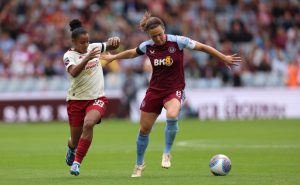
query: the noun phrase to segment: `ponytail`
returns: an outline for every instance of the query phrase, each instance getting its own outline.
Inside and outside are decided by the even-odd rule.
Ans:
[[[147,32],[151,29],[155,28],[159,26],[163,26],[161,27],[164,28],[164,24],[162,20],[160,18],[156,17],[152,17],[150,13],[147,11],[146,11],[143,17],[140,22],[140,26],[139,24],[141,30],[145,32]]]

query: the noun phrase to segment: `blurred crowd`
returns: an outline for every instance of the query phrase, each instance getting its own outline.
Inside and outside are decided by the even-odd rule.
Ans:
[[[71,40],[68,22],[76,17],[81,20],[89,33],[92,42],[102,42],[113,36],[120,36],[122,44],[116,52],[135,47],[149,37],[138,29],[139,22],[146,10],[150,11],[153,15],[162,18],[166,24],[166,33],[186,36],[211,46],[226,54],[238,53],[243,59],[242,63],[231,71],[214,58],[202,52],[185,51],[184,67],[187,84],[192,87],[204,87],[214,83],[216,87],[229,86],[300,86],[300,4],[298,0],[150,0],[16,0],[0,1],[0,78],[4,79],[17,78],[46,78],[56,76],[66,77],[66,74],[62,59],[63,55],[71,46]],[[123,85],[117,82],[123,75],[129,78],[122,83],[130,90],[128,82],[132,76],[147,76],[151,71],[147,57],[143,56],[127,61],[115,62],[104,67],[105,76],[116,84]]]

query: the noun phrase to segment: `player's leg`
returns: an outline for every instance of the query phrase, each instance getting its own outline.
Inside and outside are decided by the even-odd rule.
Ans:
[[[70,172],[73,175],[79,175],[80,165],[88,150],[92,141],[93,135],[93,129],[96,124],[101,122],[101,118],[105,113],[106,109],[107,101],[106,97],[102,97],[92,101],[88,101],[88,105],[86,108],[86,115],[85,115],[83,124],[82,133],[78,143],[78,146],[76,152],[75,159],[71,167]]]
[[[135,167],[133,173],[131,177],[140,177],[142,172],[143,171],[145,167],[144,160],[144,155],[148,145],[149,139],[149,135],[151,131],[153,125],[159,114],[155,113],[150,113],[142,111],[141,110],[140,127],[136,143],[137,149],[137,158]]]
[[[185,98],[184,93],[184,91],[177,91],[173,93],[172,93],[164,99],[164,107],[166,110],[166,115],[167,121],[166,119],[165,136],[165,144],[164,153],[163,153],[161,166],[164,168],[168,168],[171,167],[171,149],[175,139],[177,133],[179,128],[178,125],[178,119],[181,107],[182,104]]]
[[[79,139],[82,133],[82,128],[84,120],[85,113],[83,108],[81,107],[85,107],[78,101],[72,101],[72,100],[67,102],[67,109],[69,121],[70,129],[70,133],[71,135],[68,141],[68,149],[66,157],[66,161],[67,165],[71,166],[72,165],[75,158],[76,149],[78,144]]]
[[[166,119],[165,136],[165,143],[164,152],[162,158],[162,162],[161,164],[163,168],[169,168],[171,165],[171,154],[170,156],[171,149],[177,133],[178,131],[178,116],[180,109],[181,105],[179,101],[175,98],[173,98],[165,103],[164,106],[166,110],[166,115],[167,121]]]
[[[141,111],[140,126],[140,127],[137,139],[137,159],[136,164],[139,165],[143,164],[144,160],[144,154],[146,149],[148,145],[149,139],[149,135],[151,131],[153,125],[158,116],[158,114],[154,113],[149,113]]]
[[[82,127],[74,127],[70,126],[70,130],[71,136],[68,141],[68,149],[66,157],[66,161],[67,165],[71,166],[73,164],[75,157],[76,150],[80,137],[82,133]]]
[[[71,136],[68,140],[68,147],[73,148],[77,148],[78,143],[82,133],[82,126],[78,127],[70,127],[70,130]]]
[[[73,175],[79,175],[80,168],[80,164],[81,164],[83,159],[88,151],[89,148],[92,141],[93,135],[93,129],[96,124],[101,121],[101,113],[97,110],[93,109],[89,111],[88,111],[85,117],[83,127],[81,136],[78,143],[78,147],[77,147],[75,159],[70,170],[70,173]]]

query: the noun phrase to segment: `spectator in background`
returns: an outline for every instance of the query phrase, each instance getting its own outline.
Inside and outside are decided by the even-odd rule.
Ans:
[[[4,31],[0,34],[0,47],[5,54],[9,53],[10,49],[14,46],[14,42],[12,38],[10,36],[8,32]]]
[[[290,28],[287,33],[287,36],[286,51],[288,51],[288,58],[291,60],[296,60],[298,53],[300,50],[300,41],[299,43],[300,38],[299,27],[298,29],[295,25],[294,27]]]
[[[48,59],[44,62],[44,72],[47,77],[49,77],[53,76],[57,74],[54,68],[54,66],[52,62],[52,60]]]
[[[272,63],[271,67],[274,74],[281,80],[278,85],[282,86],[283,85],[286,83],[288,71],[288,61],[286,56],[282,49],[278,48],[276,48],[275,52],[275,56],[271,62]]]
[[[2,49],[0,47],[0,74],[3,74],[4,72],[4,58]]]
[[[295,87],[299,85],[298,78],[298,73],[299,69],[296,62],[292,61],[288,64],[288,71],[287,86],[290,87]]]
[[[275,47],[282,49],[285,49],[287,40],[287,37],[286,32],[282,26],[281,26],[277,28],[276,27],[276,32],[274,40]]]
[[[30,72],[34,65],[31,61],[31,57],[27,57],[28,48],[21,52],[26,56],[22,60],[14,55],[20,52],[21,42],[26,36],[29,43],[24,47],[36,48],[30,51],[30,55],[34,56],[36,52],[42,53],[40,67],[43,71],[37,76],[42,79],[50,74],[60,78],[65,78],[64,67],[59,60],[71,43],[66,38],[69,34],[65,26],[71,17],[81,17],[90,35],[91,41],[104,41],[113,34],[127,41],[120,46],[120,48],[131,48],[142,42],[146,36],[134,28],[141,18],[146,9],[157,11],[167,25],[166,30],[169,34],[184,35],[194,38],[223,52],[225,46],[221,43],[225,41],[230,41],[232,45],[232,50],[241,54],[247,63],[243,65],[243,69],[236,69],[241,77],[249,75],[254,77],[258,64],[252,65],[252,51],[258,47],[262,52],[267,52],[272,67],[275,56],[274,48],[279,47],[286,56],[288,61],[295,60],[299,51],[300,1],[289,0],[263,1],[252,0],[242,1],[212,1],[208,0],[202,1],[189,0],[155,1],[134,0],[126,1],[117,0],[111,1],[105,0],[87,1],[89,0],[71,1],[56,0],[52,1],[38,0],[30,0],[26,1],[0,1],[0,44],[5,58],[0,75],[4,79],[17,78],[22,79],[35,76],[35,73]],[[211,71],[211,66],[206,64],[212,60],[206,55],[192,52],[194,58],[201,67],[201,71]],[[228,86],[234,85],[232,75],[221,85]],[[224,65],[213,66],[213,70],[223,70]],[[201,79],[209,81],[209,76],[201,75]],[[24,70],[15,69],[17,64],[23,66]],[[121,67],[118,73],[125,74],[126,70]],[[222,80],[224,75],[215,75]],[[141,70],[134,70],[134,73],[141,73]],[[54,73],[44,69],[54,69]],[[145,60],[140,59],[141,66]],[[137,67],[128,65],[129,69]],[[188,58],[185,62],[193,61]],[[275,69],[271,67],[271,74]],[[114,71],[107,71],[108,74]]]
[[[235,21],[234,19],[231,23],[230,31],[227,34],[227,36],[228,40],[234,43],[249,42],[251,41],[253,37],[251,33],[246,30],[244,24],[241,20],[237,19]]]
[[[267,53],[263,53],[262,56],[261,61],[260,61],[258,66],[257,66],[256,70],[262,72],[271,72],[271,68],[269,55]]]
[[[125,77],[125,80],[122,87],[123,97],[121,100],[122,104],[122,106],[120,106],[120,113],[122,116],[125,112],[127,117],[131,116],[128,114],[130,111],[130,104],[136,100],[137,86],[135,82],[134,74],[132,70],[131,69],[127,69]],[[140,80],[142,80],[141,78]]]

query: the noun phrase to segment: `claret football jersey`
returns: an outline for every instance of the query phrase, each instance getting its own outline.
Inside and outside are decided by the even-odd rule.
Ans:
[[[185,85],[184,75],[183,60],[183,49],[186,48],[193,49],[195,46],[195,41],[187,37],[181,36],[169,35],[168,33],[166,43],[162,45],[157,45],[151,40],[146,41],[140,44],[137,48],[137,53],[141,55],[145,54],[149,57],[153,70],[148,91],[151,90],[161,94],[166,94],[175,90],[180,90],[184,89]]]

